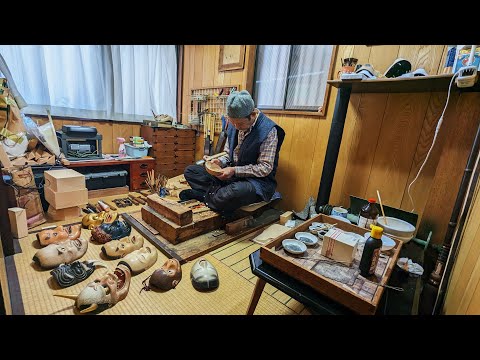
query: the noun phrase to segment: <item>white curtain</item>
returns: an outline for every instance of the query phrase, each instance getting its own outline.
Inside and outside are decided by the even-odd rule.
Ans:
[[[51,107],[53,115],[63,115],[135,121],[141,120],[143,116],[151,116],[152,109],[158,114],[166,113],[176,118],[177,76],[177,66],[175,46],[149,45],[27,45],[0,45],[0,51],[9,67],[18,89],[29,105],[23,112],[45,114],[45,106]]]
[[[317,111],[318,107],[323,105],[333,49],[333,45],[262,45],[258,47],[254,91],[256,104],[258,108],[271,109],[310,110]]]
[[[300,45],[293,46],[289,76],[288,90],[286,104],[286,109],[317,110],[319,106],[323,105],[330,66],[330,62],[333,49],[333,45]]]
[[[254,86],[255,101],[257,108],[282,109],[285,97],[285,93],[288,71],[288,65],[291,47],[290,45],[270,45],[266,46],[259,46],[257,54],[256,75]]]

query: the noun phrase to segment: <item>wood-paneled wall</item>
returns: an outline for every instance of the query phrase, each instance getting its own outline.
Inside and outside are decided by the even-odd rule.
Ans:
[[[478,220],[480,217],[480,198],[479,194],[480,186],[480,182],[476,188],[476,194],[473,199],[469,214],[464,229],[460,246],[451,277],[447,289],[443,313],[449,315],[480,315],[480,309],[480,223]]]
[[[380,191],[383,203],[410,211],[413,207],[407,191],[423,161],[432,142],[439,117],[443,109],[447,95],[446,91],[429,93],[369,94],[352,94],[348,111],[330,198],[330,204],[349,206],[349,194],[365,198],[376,197],[376,189]],[[420,222],[418,236],[425,237],[429,230],[434,230],[433,243],[442,242],[461,179],[475,131],[479,123],[480,93],[460,93],[453,91],[441,128],[429,159],[417,180],[411,187],[411,193]],[[310,196],[317,196],[335,101],[337,89],[331,87],[326,116],[321,118],[315,116],[268,114],[272,119],[286,130],[286,138],[281,150],[277,177],[279,190],[283,196],[279,208],[301,210]],[[253,79],[255,46],[248,46],[244,70],[218,72],[219,45],[185,46],[182,120],[187,122],[190,103],[189,96],[191,88],[238,84],[250,91]],[[369,63],[382,74],[397,57],[409,59],[413,69],[423,68],[430,74],[442,73],[447,46],[439,45],[388,45],[382,46],[340,45],[337,53],[335,75],[340,67],[340,57],[357,57],[360,64]],[[197,158],[202,157],[202,141],[197,141]]]
[[[141,125],[134,123],[110,121],[79,120],[63,119],[59,117],[52,116],[54,124],[56,130],[60,130],[63,125],[72,125],[91,126],[96,127],[98,132],[102,135],[102,153],[118,153],[118,144],[116,140],[117,137],[124,137],[127,141],[130,136],[140,136],[140,131]],[[32,119],[42,124],[49,120],[44,116],[31,116]]]

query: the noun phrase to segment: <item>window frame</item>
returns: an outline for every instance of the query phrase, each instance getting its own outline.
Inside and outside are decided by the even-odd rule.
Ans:
[[[319,111],[300,110],[279,109],[257,108],[266,114],[293,115],[315,116],[318,117],[326,117],[328,104],[331,90],[332,86],[328,82],[328,80],[333,80],[335,65],[336,60],[338,51],[338,45],[333,45],[331,58],[328,71],[327,82],[325,90],[325,94],[323,104],[319,106],[321,106],[321,110]],[[257,77],[257,73],[258,69],[257,65],[259,46],[256,46],[255,53],[255,64],[254,75],[252,85],[252,94],[254,99],[255,97],[254,91],[255,87],[254,84]],[[291,56],[292,52],[290,51],[288,63],[288,76],[289,76],[291,64]],[[284,94],[284,100],[288,89],[290,79],[287,78],[286,90]],[[285,99],[282,106],[285,107]]]

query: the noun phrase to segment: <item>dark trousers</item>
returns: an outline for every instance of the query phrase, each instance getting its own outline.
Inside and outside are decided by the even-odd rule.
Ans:
[[[228,216],[232,214],[237,209],[243,206],[262,201],[261,197],[257,195],[254,187],[251,183],[244,179],[234,177],[226,181],[222,181],[208,173],[202,165],[190,165],[185,169],[184,176],[192,189],[205,196],[205,203],[212,209]]]

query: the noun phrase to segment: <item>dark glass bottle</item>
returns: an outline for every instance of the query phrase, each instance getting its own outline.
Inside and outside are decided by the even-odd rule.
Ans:
[[[371,225],[371,232],[370,237],[366,240],[363,251],[359,266],[360,274],[365,277],[367,277],[374,274],[378,261],[382,244],[381,238],[383,233],[383,228],[375,225]]]
[[[369,200],[368,198],[368,203],[363,206],[360,211],[359,216],[358,226],[370,230],[370,226],[371,224],[376,225],[379,214],[376,204],[376,200],[372,198],[370,198]]]

